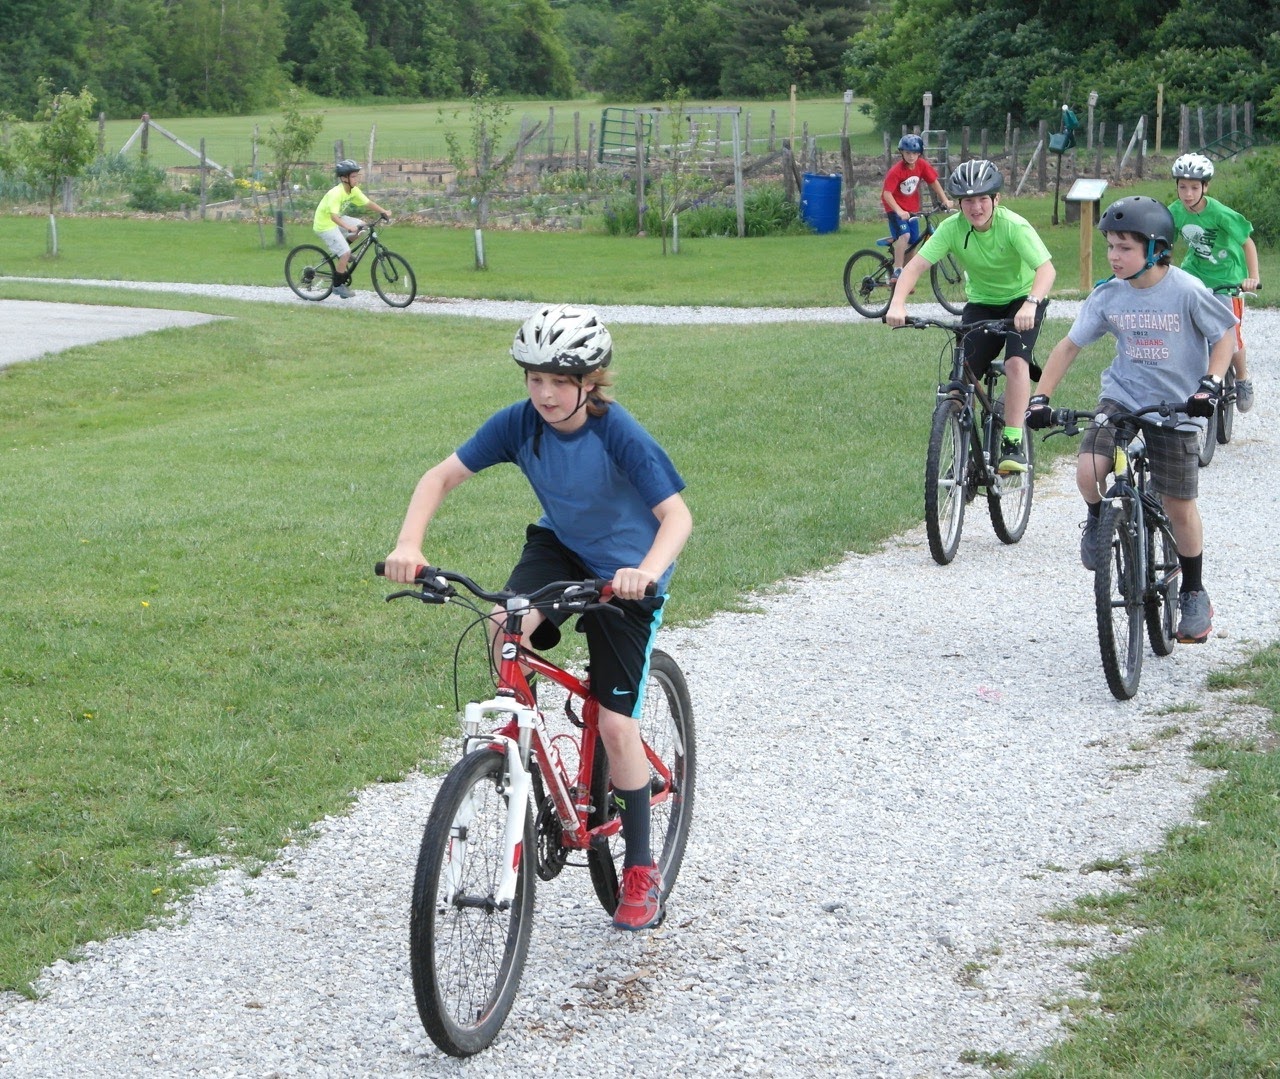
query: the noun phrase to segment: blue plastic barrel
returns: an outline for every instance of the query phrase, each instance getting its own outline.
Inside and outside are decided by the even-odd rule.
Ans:
[[[828,175],[809,173],[804,173],[802,178],[801,197],[801,218],[818,234],[837,231],[839,226],[841,181],[840,173]]]

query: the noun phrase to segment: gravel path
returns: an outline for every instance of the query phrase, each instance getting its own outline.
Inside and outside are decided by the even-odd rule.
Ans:
[[[823,573],[760,596],[751,613],[721,615],[702,627],[664,631],[664,645],[687,671],[699,733],[699,793],[689,851],[663,927],[637,936],[614,933],[596,904],[585,872],[572,870],[539,889],[533,948],[515,1009],[496,1045],[466,1063],[441,1057],[423,1033],[414,1008],[405,948],[407,910],[417,839],[438,781],[420,776],[363,791],[349,813],[319,823],[314,841],[288,849],[256,879],[229,870],[191,900],[173,925],[88,946],[84,962],[55,964],[41,980],[39,1001],[0,997],[0,1076],[556,1076],[576,1066],[606,1075],[987,1077],[972,1054],[1033,1051],[1051,1042],[1083,993],[1077,963],[1124,940],[1047,920],[1046,912],[1080,894],[1115,887],[1124,878],[1091,868],[1153,848],[1170,825],[1189,819],[1210,775],[1194,766],[1187,748],[1196,737],[1262,734],[1266,718],[1203,688],[1206,675],[1280,635],[1280,536],[1276,486],[1280,316],[1254,311],[1248,319],[1259,401],[1201,479],[1208,548],[1206,582],[1217,608],[1212,643],[1147,660],[1139,697],[1122,705],[1108,694],[1097,657],[1090,578],[1077,563],[1079,504],[1068,468],[1040,476],[1031,524],[1017,548],[996,541],[980,501],[971,506],[958,559],[946,568],[931,562],[922,527]],[[991,572],[1000,573],[1000,603],[989,598]]]

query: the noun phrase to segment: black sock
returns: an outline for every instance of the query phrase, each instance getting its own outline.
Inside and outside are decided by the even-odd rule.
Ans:
[[[627,791],[615,788],[614,797],[620,811],[622,832],[625,844],[624,868],[640,865],[651,865],[653,860],[650,848],[650,788],[647,784],[639,789]]]
[[[1092,503],[1086,503],[1088,515],[1091,518],[1096,519],[1100,518],[1102,502]]]
[[[1182,581],[1180,587],[1180,593],[1184,594],[1190,592],[1203,590],[1202,575],[1203,552],[1200,556],[1188,557],[1179,555]]]

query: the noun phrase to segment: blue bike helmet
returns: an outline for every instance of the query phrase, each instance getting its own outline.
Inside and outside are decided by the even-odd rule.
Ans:
[[[913,134],[906,134],[899,140],[898,147],[899,150],[917,153],[923,153],[924,149],[923,139],[919,135]]]

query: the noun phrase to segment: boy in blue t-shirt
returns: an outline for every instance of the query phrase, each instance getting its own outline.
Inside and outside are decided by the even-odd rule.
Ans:
[[[541,308],[517,331],[511,353],[524,372],[528,399],[498,411],[457,451],[425,473],[413,493],[394,551],[386,557],[386,577],[410,584],[419,566],[430,564],[421,549],[427,528],[446,495],[481,469],[504,462],[516,464],[527,477],[543,509],[542,517],[527,529],[525,548],[505,587],[525,593],[558,579],[610,578],[621,616],[589,611],[580,623],[587,640],[593,683],[610,686],[609,707],[601,703],[598,720],[621,813],[625,847],[623,879],[614,925],[625,930],[647,929],[663,920],[663,882],[650,850],[649,766],[637,724],[649,658],[675,562],[692,529],[692,518],[680,492],[686,486],[667,455],[642,426],[605,394],[611,382],[612,337],[593,311],[565,304]],[[533,612],[525,618],[525,641],[553,614]],[[645,597],[647,586],[655,585],[655,597]]]

